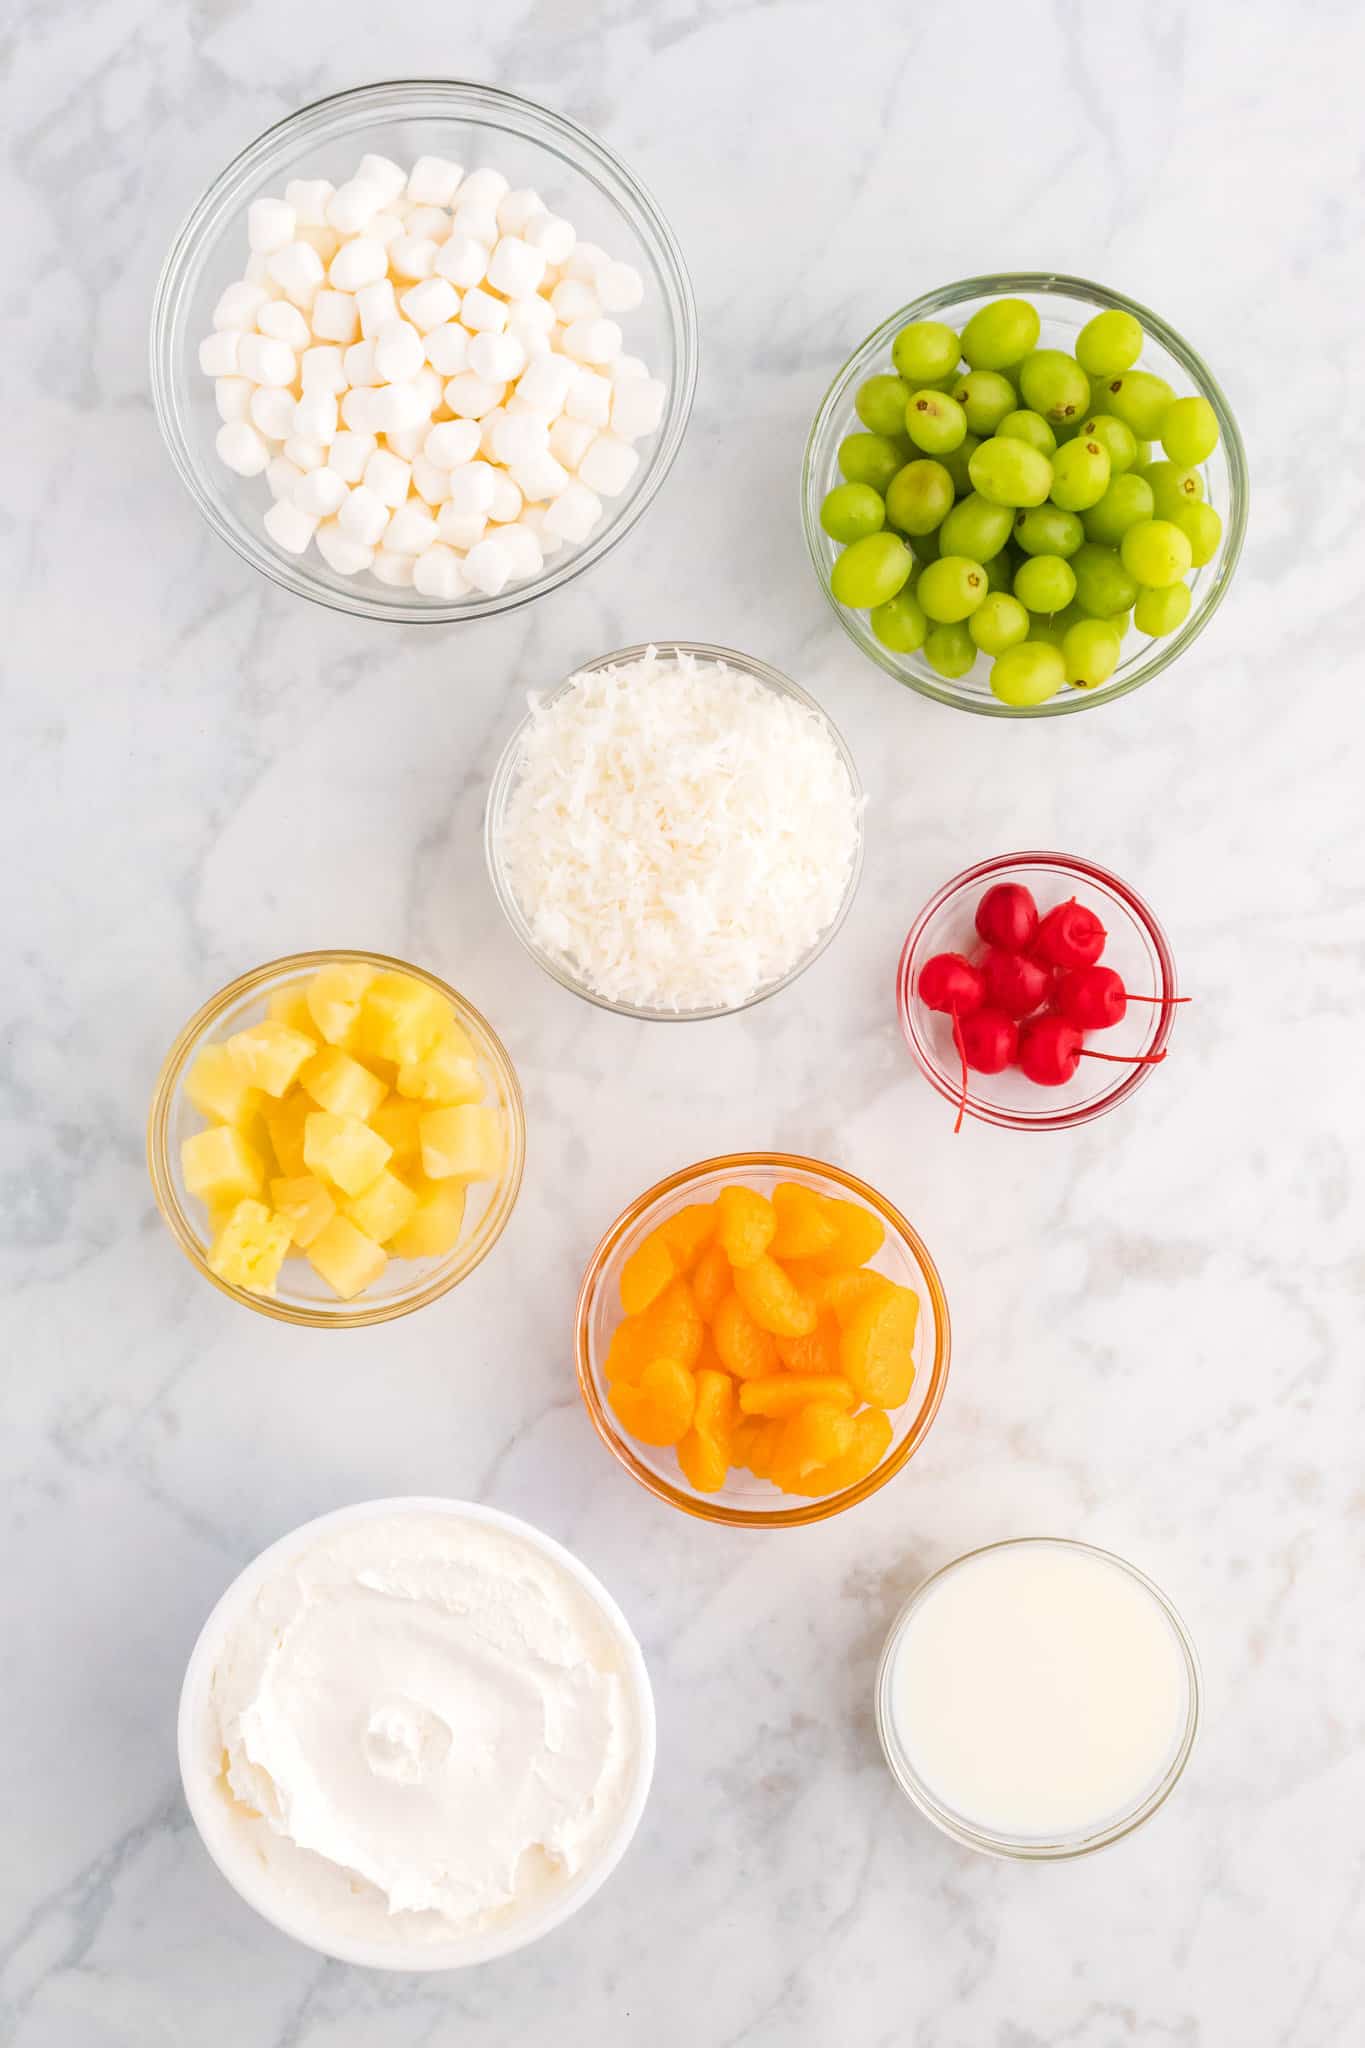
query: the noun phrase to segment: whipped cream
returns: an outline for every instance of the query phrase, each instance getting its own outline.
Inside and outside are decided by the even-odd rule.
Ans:
[[[457,1513],[422,1510],[326,1527],[264,1580],[231,1620],[214,1656],[206,1701],[205,1748],[215,1761],[214,1816],[265,1869],[290,1915],[347,1938],[419,1946],[490,1928],[525,1912],[570,1885],[609,1841],[630,1795],[642,1737],[620,1629],[574,1576],[526,1536]]]

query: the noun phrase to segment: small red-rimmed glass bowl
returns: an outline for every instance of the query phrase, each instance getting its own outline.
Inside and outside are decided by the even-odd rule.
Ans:
[[[732,1527],[791,1527],[826,1519],[868,1498],[903,1468],[925,1438],[941,1403],[949,1366],[950,1334],[946,1297],[932,1257],[912,1225],[880,1192],[838,1167],[797,1155],[753,1151],[714,1158],[678,1171],[643,1194],[624,1211],[598,1245],[584,1275],[576,1311],[575,1348],[580,1389],[594,1427],[618,1461],[647,1490],[687,1514]],[[743,1184],[769,1196],[778,1182],[796,1182],[836,1199],[851,1199],[874,1211],[886,1226],[884,1244],[868,1265],[918,1294],[919,1312],[914,1347],[915,1376],[909,1399],[890,1414],[894,1434],[883,1460],[859,1482],[837,1493],[806,1500],[784,1493],[772,1482],[732,1468],[722,1489],[707,1494],[694,1489],[681,1471],[673,1447],[654,1448],[626,1434],[609,1402],[605,1366],[612,1335],[623,1318],[619,1278],[626,1259],[655,1226],[688,1204],[711,1201],[726,1184]]]
[[[1016,1066],[994,1076],[969,1071],[965,1113],[1003,1128],[1028,1131],[1059,1131],[1085,1123],[1127,1101],[1155,1070],[1150,1056],[1165,1050],[1176,1012],[1172,1003],[1179,993],[1174,959],[1166,935],[1149,906],[1116,875],[1088,861],[1054,852],[1020,852],[984,861],[953,878],[932,898],[910,928],[897,970],[897,1008],[906,1043],[929,1081],[956,1109],[961,1097],[960,1068],[950,1017],[929,1010],[916,993],[922,966],[938,953],[955,952],[974,958],[985,950],[973,923],[979,901],[989,888],[1001,882],[1021,883],[1033,893],[1041,915],[1073,896],[1097,914],[1108,932],[1101,963],[1118,971],[1130,996],[1156,1000],[1131,1002],[1120,1025],[1086,1034],[1087,1048],[1132,1059],[1131,1066],[1082,1058],[1072,1079],[1059,1088],[1043,1088],[1029,1081]]]

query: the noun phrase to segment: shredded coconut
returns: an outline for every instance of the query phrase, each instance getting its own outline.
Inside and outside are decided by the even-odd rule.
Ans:
[[[737,1006],[788,973],[829,927],[840,909],[857,853],[861,804],[832,731],[821,716],[726,663],[651,648],[637,661],[575,675],[566,691],[547,703],[535,695],[505,815],[502,851],[508,883],[538,945],[601,998],[643,1008],[679,1013]]]

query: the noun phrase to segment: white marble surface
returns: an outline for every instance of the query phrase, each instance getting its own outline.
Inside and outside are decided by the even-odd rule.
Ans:
[[[4,219],[23,285],[7,297],[5,903],[3,1182],[7,1311],[0,1620],[0,2039],[16,2048],[503,2048],[529,2041],[947,2048],[1346,2048],[1362,2038],[1361,1243],[1359,1012],[1365,981],[1360,855],[1363,415],[1359,111],[1365,20],[1346,0],[1157,0],[1148,10],[993,0],[966,11],[688,0],[387,9],[107,0],[60,10],[30,3],[11,16]],[[209,176],[265,123],[331,87],[404,72],[480,76],[546,99],[600,131],[654,188],[690,259],[704,334],[699,404],[677,469],[644,525],[596,574],[508,621],[431,634],[362,625],[284,598],[202,528],[159,447],[144,375],[148,299],[167,236]],[[654,1796],[628,1865],[577,1921],[531,1953],[448,1980],[369,1976],[320,1961],[259,1924],[210,1867],[181,1804],[172,1742],[177,1686],[198,1623],[245,1558],[304,1517],[358,1497],[408,1491],[468,1495],[524,1513],[573,1546],[611,1585],[641,1633],[657,1684],[662,1748]],[[1017,727],[932,707],[858,665],[808,573],[795,507],[803,429],[835,363],[891,306],[933,283],[1005,263],[1089,271],[1159,307],[1215,364],[1243,421],[1255,484],[1252,529],[1234,593],[1191,657],[1150,689],[1091,717]],[[872,792],[866,880],[840,942],[795,990],[746,1018],[682,1031],[612,1021],[541,979],[501,924],[480,864],[481,794],[524,690],[613,645],[668,634],[726,641],[772,659],[815,689],[847,733]],[[458,1294],[402,1324],[338,1339],[273,1326],[222,1301],[183,1262],[154,1213],[141,1156],[144,1104],[167,1040],[210,989],[260,958],[329,941],[387,947],[447,972],[496,1020],[521,1068],[532,1122],[528,1186],[499,1251]],[[710,1151],[754,1144],[826,1153],[888,1190],[938,1254],[955,1316],[955,1364],[940,1421],[900,1482],[831,1525],[759,1538],[692,1525],[651,1500],[611,1464],[579,1407],[567,1345],[575,1280],[598,1231],[654,1176]],[[922,1572],[981,1540],[1036,1529],[1083,1535],[1131,1555],[1185,1610],[1205,1660],[1207,1728],[1180,1794],[1142,1835],[1087,1863],[1041,1870],[978,1861],[916,1821],[883,1772],[869,1711],[874,1655],[896,1605]],[[952,1124],[901,1048],[889,995],[900,937],[924,896],[973,857],[1037,842],[1090,854],[1131,878],[1167,922],[1190,990],[1171,1062],[1128,1110],[1073,1136],[1037,1141]]]

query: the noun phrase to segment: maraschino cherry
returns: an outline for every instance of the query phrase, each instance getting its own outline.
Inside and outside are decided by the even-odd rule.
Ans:
[[[1037,905],[1030,891],[1019,883],[1000,883],[991,887],[979,901],[975,916],[976,931],[987,944],[1007,953],[1024,953],[1032,948],[1040,930]]]
[[[1054,1002],[1057,1012],[1079,1030],[1110,1029],[1124,1020],[1128,1003],[1135,1001],[1163,1006],[1186,1002],[1188,997],[1140,996],[1127,991],[1121,977],[1115,970],[1099,965],[1063,972],[1057,979]],[[992,999],[987,975],[987,999]]]
[[[981,964],[980,971],[984,986],[984,1002],[1017,1020],[1027,1017],[1041,1006],[1049,994],[1053,978],[1049,969],[1024,954],[991,949]]]
[[[1054,968],[1066,969],[1092,966],[1102,956],[1107,936],[1105,928],[1096,914],[1073,897],[1049,911],[1038,926],[1036,939],[1031,949],[1037,959]]]
[[[959,1105],[953,1134],[960,1132],[965,1111],[968,1057],[963,1034],[963,1020],[979,1012],[984,999],[984,979],[975,967],[960,954],[945,953],[931,957],[921,970],[918,983],[919,996],[929,1009],[951,1016],[953,1039],[961,1065]]]
[[[1026,1078],[1040,1086],[1061,1086],[1071,1080],[1082,1057],[1129,1065],[1162,1063],[1167,1056],[1164,1049],[1148,1055],[1117,1055],[1098,1052],[1084,1047],[1080,1029],[1055,1012],[1050,1012],[1026,1022],[1019,1034],[1018,1063]]]

